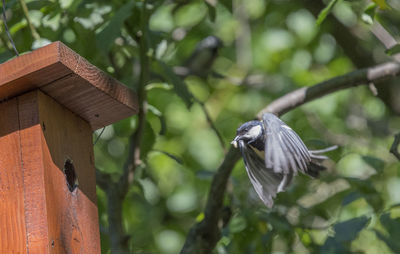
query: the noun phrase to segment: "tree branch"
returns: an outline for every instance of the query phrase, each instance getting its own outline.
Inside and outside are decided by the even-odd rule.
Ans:
[[[108,230],[110,239],[112,253],[121,254],[125,254],[130,253],[128,244],[130,237],[125,231],[122,218],[122,214],[123,202],[128,192],[130,183],[133,178],[134,171],[142,162],[140,158],[141,156],[141,152],[140,147],[146,122],[147,108],[147,96],[145,88],[149,79],[149,58],[147,54],[149,46],[148,37],[148,20],[150,15],[147,9],[147,1],[144,0],[142,7],[140,24],[141,30],[140,42],[139,46],[140,52],[140,67],[141,65],[140,76],[137,90],[139,107],[138,118],[138,124],[136,129],[130,137],[129,148],[129,153],[124,165],[123,172],[118,181],[111,183],[106,187],[108,220],[109,228]]]
[[[358,68],[363,68],[377,64],[372,54],[370,53],[373,49],[371,45],[374,44],[367,44],[370,46],[361,45],[358,41],[366,39],[360,37],[359,32],[364,30],[358,25],[349,27],[340,22],[334,15],[328,15],[322,26],[329,26],[330,32],[344,52],[344,53],[353,63]],[[400,104],[398,98],[393,94],[398,94],[398,79],[392,79],[392,82],[385,82],[385,85],[375,84],[377,87],[378,96],[386,105],[390,110],[396,114],[400,114]],[[317,17],[319,13],[325,6],[322,0],[317,1],[313,0],[303,0],[301,1],[308,10],[316,17]],[[376,34],[374,30],[377,28],[372,26],[372,33]],[[393,58],[399,61],[398,56],[394,55]],[[377,19],[373,22],[376,23]],[[359,45],[356,47],[353,45]]]
[[[367,85],[372,82],[380,81],[386,79],[400,75],[400,64],[396,62],[388,62],[373,67],[361,69],[333,78],[310,87],[305,87],[298,89],[283,96],[274,101],[261,111],[258,115],[259,119],[265,112],[272,112],[278,115],[281,115],[307,102],[334,92],[355,86],[362,85]]]
[[[120,179],[120,185],[124,192],[126,193],[129,186],[130,180],[134,177],[130,176],[137,167],[142,163],[140,158],[141,156],[141,152],[140,147],[145,126],[147,113],[147,95],[145,87],[149,80],[149,69],[148,44],[148,40],[147,35],[148,27],[147,27],[149,15],[146,8],[147,1],[144,1],[142,9],[141,18],[141,34],[139,43],[140,49],[140,67],[141,65],[140,74],[138,88],[137,90],[139,107],[138,116],[138,125],[135,131],[130,138],[130,142],[129,155],[124,167],[124,172]]]
[[[390,149],[390,153],[392,153],[400,162],[400,153],[398,151],[398,147],[400,143],[400,133],[398,133],[397,135],[396,133],[394,140]]]
[[[222,220],[223,200],[228,179],[235,164],[240,158],[240,154],[237,149],[236,149],[231,146],[216,174],[214,176],[211,184],[211,188],[209,193],[206,207],[204,212],[205,216],[203,220],[193,226],[189,232],[185,243],[180,253],[182,254],[201,253],[211,253],[217,243],[221,237]]]
[[[111,178],[109,174],[106,174],[102,172],[97,168],[95,169],[96,177],[96,184],[104,191],[108,190],[107,189],[110,185],[112,183]]]
[[[228,179],[236,162],[240,159],[240,154],[238,150],[231,147],[217,171],[212,181],[205,210],[205,218],[200,222],[195,224],[191,229],[184,245],[180,254],[197,253],[211,253],[221,236],[223,201],[224,196]],[[400,74],[400,64],[396,62],[389,62],[372,67],[358,70],[341,76],[336,77],[309,87],[301,88],[287,94],[273,101],[265,108],[258,113],[258,117],[261,117],[263,113],[269,112],[277,115],[281,115],[303,104],[331,93],[359,85],[367,85],[371,82],[394,77]]]

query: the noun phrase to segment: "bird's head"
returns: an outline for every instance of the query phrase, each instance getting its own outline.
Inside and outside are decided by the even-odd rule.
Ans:
[[[231,143],[235,148],[238,146],[238,142],[240,141],[244,141],[245,143],[249,143],[254,141],[262,135],[263,135],[263,130],[262,125],[260,121],[249,121],[240,126],[237,130],[236,136],[232,142]]]

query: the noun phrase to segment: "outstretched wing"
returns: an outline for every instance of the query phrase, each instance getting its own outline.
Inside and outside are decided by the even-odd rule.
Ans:
[[[271,169],[276,173],[288,174],[292,173],[297,174],[298,171],[306,173],[311,160],[309,151],[298,135],[287,125],[276,116],[270,113],[264,113],[262,121],[264,130],[265,148],[265,164],[266,168]]]
[[[265,165],[264,160],[257,155],[254,151],[241,140],[239,143],[239,147],[241,151],[244,161],[247,173],[254,188],[256,192],[265,205],[271,208],[273,205],[273,198],[275,198],[277,193],[283,190],[286,185],[290,183],[291,178],[292,174],[284,175],[279,173],[275,173],[271,170],[266,168]]]

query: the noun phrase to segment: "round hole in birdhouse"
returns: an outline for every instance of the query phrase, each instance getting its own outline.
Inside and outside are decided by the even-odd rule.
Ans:
[[[78,181],[73,163],[71,160],[67,159],[64,164],[64,166],[63,170],[66,180],[69,191],[72,192],[76,189],[78,185]]]

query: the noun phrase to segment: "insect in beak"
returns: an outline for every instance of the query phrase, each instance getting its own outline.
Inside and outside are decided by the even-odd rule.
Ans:
[[[240,139],[239,135],[238,137],[237,135],[231,143],[234,147],[235,148],[239,147],[238,146],[238,142]]]

